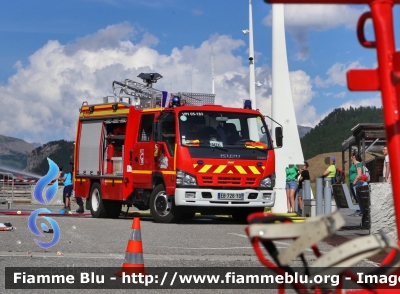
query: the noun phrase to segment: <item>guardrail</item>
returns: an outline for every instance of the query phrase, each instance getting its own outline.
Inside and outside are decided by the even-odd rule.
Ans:
[[[3,203],[8,203],[8,208],[10,209],[14,200],[14,178],[13,174],[4,172],[0,172],[0,176],[2,179],[0,182],[0,201]]]

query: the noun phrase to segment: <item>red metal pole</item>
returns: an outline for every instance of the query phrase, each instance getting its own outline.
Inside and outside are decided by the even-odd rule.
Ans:
[[[380,84],[380,88],[382,93],[382,101],[387,143],[390,159],[391,174],[394,205],[396,218],[396,226],[400,229],[400,182],[396,179],[400,179],[400,134],[399,105],[400,100],[396,101],[396,88],[391,78],[394,73],[394,63],[395,45],[393,27],[392,7],[395,2],[388,0],[375,0],[370,3],[376,40],[376,44],[378,63],[378,71]],[[400,240],[400,233],[398,229],[398,240]],[[400,93],[398,90],[398,96]]]

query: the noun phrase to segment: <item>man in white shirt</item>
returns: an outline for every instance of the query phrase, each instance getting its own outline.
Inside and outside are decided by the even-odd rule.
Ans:
[[[389,158],[387,146],[384,146],[383,149],[383,153],[385,156],[383,170],[383,181],[386,182],[391,182],[391,176],[390,169]]]

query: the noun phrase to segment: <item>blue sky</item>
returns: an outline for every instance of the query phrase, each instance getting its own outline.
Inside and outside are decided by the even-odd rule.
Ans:
[[[115,80],[130,79],[140,81],[135,77],[142,72],[159,72],[164,77],[154,86],[161,90],[211,92],[211,43],[214,49],[215,86],[218,104],[241,107],[243,99],[248,97],[248,35],[243,35],[242,30],[248,28],[248,0],[204,0],[200,1],[170,0],[77,0],[59,1],[15,0],[2,2],[0,18],[0,133],[24,139],[30,142],[45,142],[58,139],[73,140],[79,108],[83,101],[99,103],[103,96],[112,94],[111,83]],[[353,93],[346,89],[345,71],[350,68],[376,68],[376,54],[374,50],[362,48],[357,41],[355,28],[359,14],[368,10],[368,6],[330,6],[286,5],[285,12],[287,52],[294,105],[298,124],[314,126],[335,108],[365,105],[381,106],[379,92]],[[253,17],[256,78],[262,85],[256,89],[257,105],[263,113],[270,114],[271,91],[271,6],[260,0],[253,0]],[[374,39],[370,23],[366,31],[367,38]],[[395,21],[400,9],[394,8]]]

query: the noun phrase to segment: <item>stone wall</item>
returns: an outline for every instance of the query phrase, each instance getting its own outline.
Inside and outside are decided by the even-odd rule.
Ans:
[[[377,234],[381,229],[393,240],[397,240],[397,233],[395,221],[394,208],[392,191],[392,187],[391,183],[369,183],[370,191],[371,206],[370,209],[371,225],[370,234]]]

